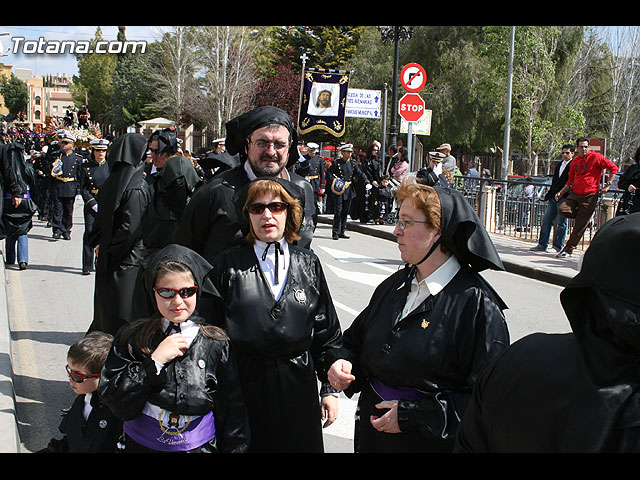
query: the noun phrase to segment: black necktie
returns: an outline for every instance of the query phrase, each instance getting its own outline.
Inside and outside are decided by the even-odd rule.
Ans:
[[[165,336],[168,336],[174,333],[181,333],[181,330],[180,325],[169,321],[169,325],[165,331]]]
[[[275,256],[275,260],[274,262],[275,266],[274,283],[275,285],[279,284],[278,275],[278,263],[279,255],[284,253],[280,242],[276,241],[267,242],[267,246],[264,251],[262,256],[262,260],[265,260],[270,246],[274,244]]]

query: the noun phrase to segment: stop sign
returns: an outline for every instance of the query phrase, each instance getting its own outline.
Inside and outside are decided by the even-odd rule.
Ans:
[[[399,100],[399,113],[402,118],[408,122],[417,122],[423,116],[425,109],[425,102],[417,93],[407,93]]]

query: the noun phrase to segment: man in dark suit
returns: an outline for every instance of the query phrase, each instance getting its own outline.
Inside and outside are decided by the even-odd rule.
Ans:
[[[319,145],[313,142],[308,142],[308,153],[303,156],[295,167],[294,172],[305,178],[311,185],[314,192],[316,205],[319,214],[324,213],[324,204],[323,200],[325,196],[325,186],[326,184],[324,159],[318,155]]]
[[[77,192],[80,169],[83,158],[74,151],[75,138],[65,131],[58,133],[58,138],[61,148],[59,154],[60,156],[56,159],[52,168],[51,175],[53,178],[51,185],[52,187],[51,191],[53,207],[52,223],[53,238],[58,239],[63,238],[69,241],[73,222],[73,214],[75,199]]]
[[[552,245],[555,252],[560,252],[564,245],[564,241],[567,228],[567,218],[562,216],[557,215],[557,206],[559,202],[555,198],[556,193],[560,191],[567,182],[569,173],[569,167],[575,153],[575,146],[571,145],[564,145],[562,148],[562,160],[556,167],[553,174],[551,187],[544,198],[547,202],[547,207],[543,216],[538,244],[530,249],[533,251],[552,251],[548,246],[552,227],[555,219],[557,218],[557,223]]]

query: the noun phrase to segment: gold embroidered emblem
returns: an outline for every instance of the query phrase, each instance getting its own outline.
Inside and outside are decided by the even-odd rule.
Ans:
[[[430,322],[429,322],[425,319],[423,319],[421,325],[423,329],[425,329],[429,326]]]

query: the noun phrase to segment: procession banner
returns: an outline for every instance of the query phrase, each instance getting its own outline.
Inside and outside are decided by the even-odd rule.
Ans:
[[[300,135],[316,130],[323,130],[337,137],[341,137],[345,132],[345,116],[347,100],[348,85],[351,71],[345,71],[308,68],[304,69],[298,123],[298,131]]]

